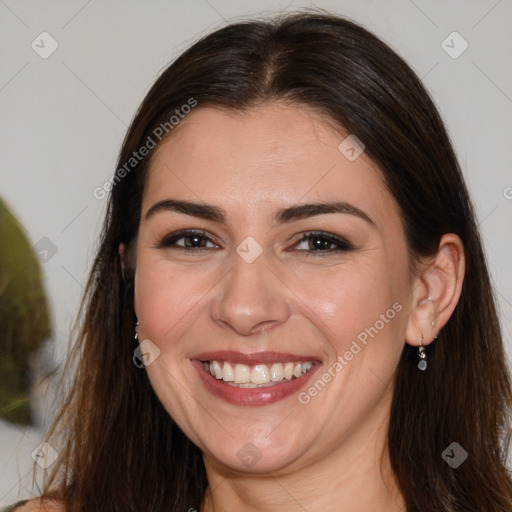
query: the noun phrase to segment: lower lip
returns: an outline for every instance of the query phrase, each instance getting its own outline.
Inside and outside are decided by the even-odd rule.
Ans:
[[[210,373],[206,372],[202,362],[198,360],[191,360],[191,362],[198,372],[200,377],[208,390],[213,394],[234,405],[253,406],[259,406],[272,404],[287,397],[298,392],[309,380],[312,374],[319,369],[321,365],[316,363],[313,366],[306,374],[289,382],[258,388],[241,388],[229,385],[223,381],[212,377]]]

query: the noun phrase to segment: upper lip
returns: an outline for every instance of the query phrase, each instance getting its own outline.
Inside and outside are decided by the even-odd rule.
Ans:
[[[244,353],[225,350],[227,351],[214,351],[201,353],[193,356],[189,359],[203,361],[227,361],[233,363],[251,365],[275,363],[318,361],[318,357],[310,355],[301,355],[271,351],[248,353]]]

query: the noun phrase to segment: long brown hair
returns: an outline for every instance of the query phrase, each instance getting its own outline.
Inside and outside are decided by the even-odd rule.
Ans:
[[[118,160],[99,248],[86,289],[80,333],[71,356],[76,375],[53,432],[65,440],[46,486],[46,496],[58,496],[70,512],[150,512],[199,510],[208,484],[200,450],[187,439],[158,401],[144,370],[137,368],[132,361],[134,348],[133,265],[122,268],[118,252],[119,244],[124,242],[133,261],[144,184],[152,153],[136,162],[129,159],[151,140],[157,145],[174,131],[170,117],[185,112],[184,104],[210,105],[239,110],[279,99],[297,107],[313,107],[333,123],[362,140],[368,154],[382,171],[386,184],[400,208],[411,257],[435,255],[441,235],[455,232],[464,242],[467,270],[459,305],[436,341],[427,348],[429,366],[426,372],[417,371],[415,350],[406,344],[397,368],[388,438],[388,446],[393,469],[409,512],[504,511],[512,510],[512,485],[506,463],[508,453],[511,388],[492,289],[471,202],[446,129],[428,93],[410,67],[379,39],[352,21],[324,13],[301,13],[272,19],[233,23],[199,40],[164,71],[146,96],[127,133]],[[441,453],[455,441],[468,452],[468,459],[455,470],[443,458]]]

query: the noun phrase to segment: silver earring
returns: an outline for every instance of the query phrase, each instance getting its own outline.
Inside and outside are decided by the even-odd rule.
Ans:
[[[138,339],[138,327],[139,323],[137,319],[134,330],[134,339],[137,343]]]
[[[419,370],[423,371],[426,370],[427,366],[425,348],[422,343],[424,338],[423,333],[421,333],[420,338],[420,343],[418,349],[418,355],[420,359],[420,360],[417,365],[419,369]]]

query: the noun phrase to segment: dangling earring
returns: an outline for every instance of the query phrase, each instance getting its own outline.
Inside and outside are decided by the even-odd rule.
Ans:
[[[137,346],[134,351],[133,354],[133,362],[136,367],[140,369],[145,367],[145,364],[143,362],[143,357],[141,353],[141,349],[139,344],[138,341],[138,331],[139,323],[137,318],[134,330],[134,340]]]
[[[424,338],[423,333],[421,333],[420,338],[420,343],[418,349],[418,356],[420,360],[417,365],[419,369],[419,370],[423,371],[426,370],[427,366],[425,348],[422,343]]]

